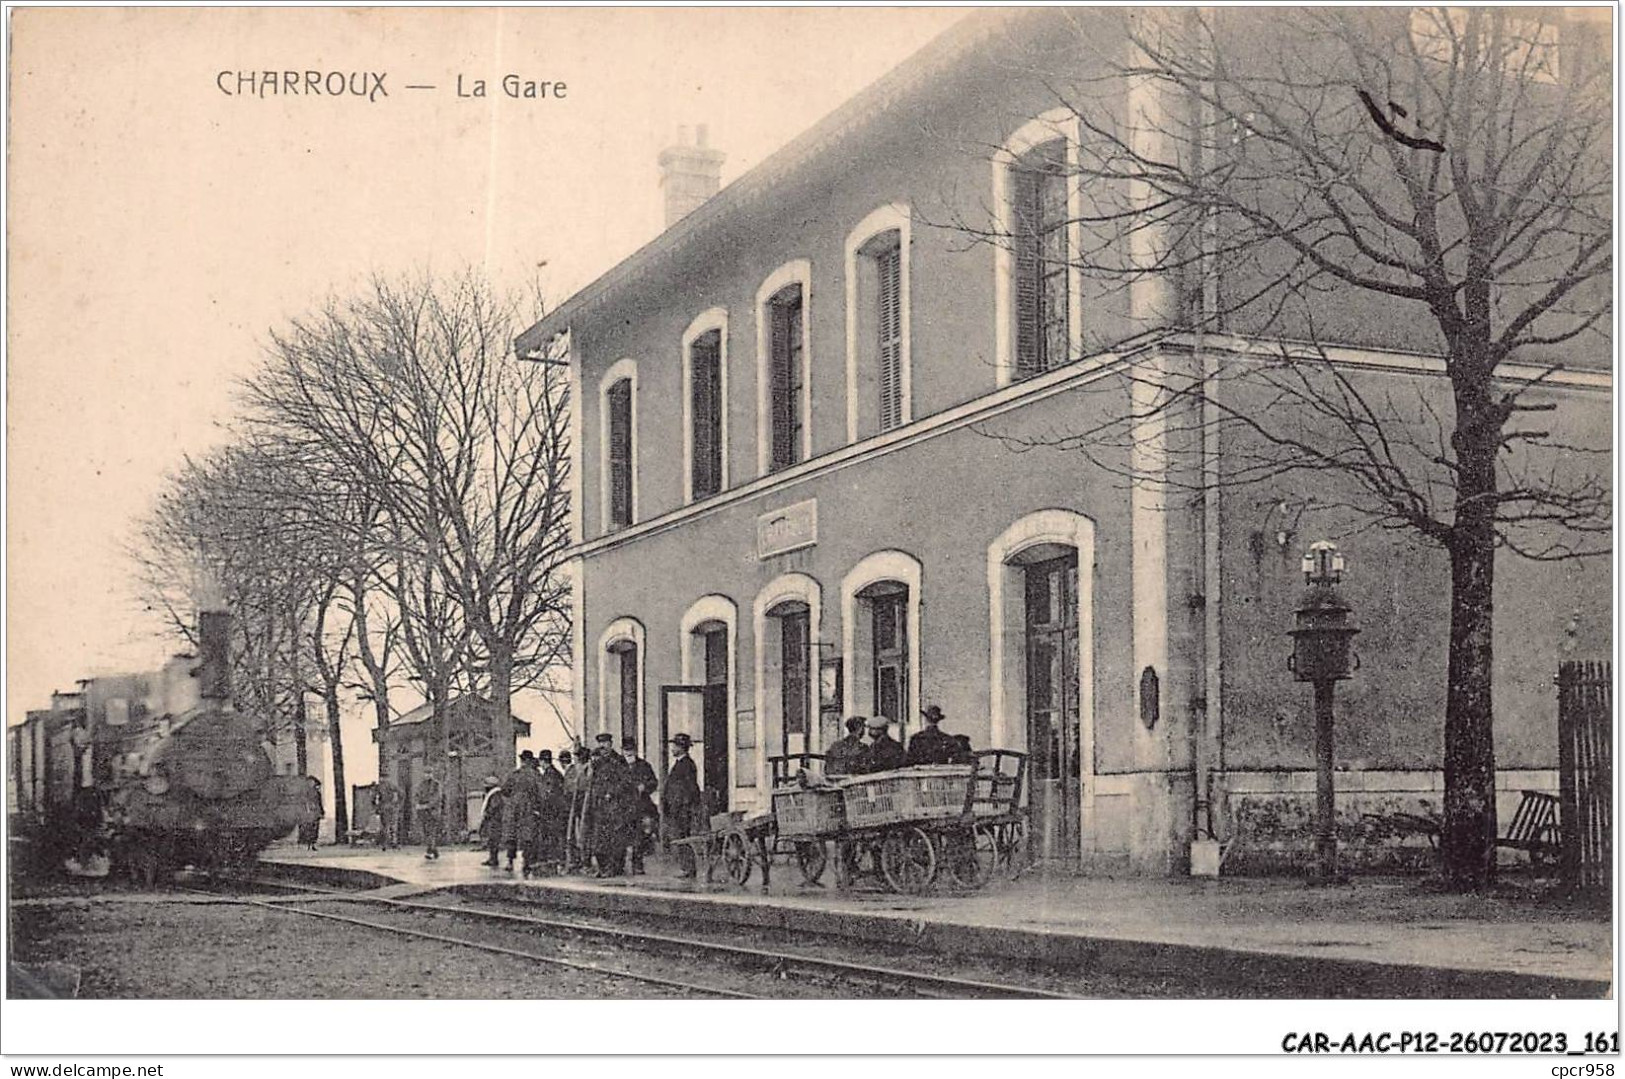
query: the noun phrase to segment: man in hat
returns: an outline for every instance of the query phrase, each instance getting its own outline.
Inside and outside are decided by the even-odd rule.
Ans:
[[[660,806],[666,842],[695,835],[702,811],[702,800],[695,761],[689,755],[693,742],[688,733],[678,733],[671,740],[673,759],[665,784],[661,791]],[[679,877],[688,879],[696,877],[695,853],[688,845],[677,847]]]
[[[522,853],[522,874],[528,878],[537,867],[539,860],[539,833],[542,804],[542,787],[534,753],[528,749],[521,753],[518,767],[509,776],[503,786],[505,807],[504,832],[507,848],[507,870],[513,870],[516,855]]]
[[[824,765],[825,775],[831,777],[862,774],[866,770],[867,748],[863,742],[862,735],[865,728],[865,719],[860,716],[852,716],[845,719],[846,736],[831,745],[826,754]]]
[[[890,737],[888,731],[890,720],[882,715],[867,718],[866,725],[868,737],[866,773],[887,771],[904,767],[906,762],[906,753],[902,744]]]
[[[482,807],[479,829],[480,836],[488,851],[488,857],[481,865],[494,868],[498,866],[498,856],[502,843],[504,824],[504,800],[501,781],[494,774],[484,778],[485,795]]]
[[[539,858],[534,872],[549,875],[562,870],[564,838],[566,831],[569,802],[565,792],[563,775],[554,767],[552,751],[543,748],[537,755],[541,796],[539,819]]]
[[[635,875],[645,874],[644,858],[651,845],[659,817],[652,797],[658,786],[656,774],[651,764],[639,756],[635,738],[625,737],[622,741],[622,754],[628,770],[628,776],[635,789],[634,812],[629,838],[630,852],[630,872]]]
[[[636,813],[636,790],[623,759],[613,751],[614,739],[609,733],[597,735],[588,780],[584,811],[583,831],[597,864],[597,877],[621,876],[624,872],[624,862]]]
[[[575,818],[578,788],[581,771],[571,750],[565,749],[559,752],[556,759],[562,776],[564,787],[564,813],[565,827],[562,852],[562,869],[566,872],[573,868],[577,861]]]
[[[434,769],[427,770],[422,780],[414,790],[414,809],[417,814],[424,842],[426,860],[439,860],[439,846],[444,820],[444,789],[441,781]]]
[[[573,753],[578,770],[576,787],[570,810],[570,838],[577,861],[577,871],[590,872],[592,868],[592,852],[587,830],[587,797],[592,771],[592,753],[585,743],[578,742]]]
[[[954,738],[939,728],[944,716],[940,707],[931,704],[921,713],[926,726],[909,739],[905,761],[909,765],[935,765],[952,763],[958,755],[959,748]]]

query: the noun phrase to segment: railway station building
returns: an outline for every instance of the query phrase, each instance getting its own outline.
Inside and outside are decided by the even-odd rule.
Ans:
[[[717,184],[722,156],[700,132],[661,155],[668,228],[520,335],[519,355],[568,363],[575,395],[574,705],[585,732],[632,736],[657,763],[672,733],[691,734],[707,791],[719,809],[768,809],[769,756],[829,746],[847,715],[888,715],[905,741],[929,704],[975,744],[1028,752],[1032,843],[1040,857],[1089,870],[1184,873],[1194,838],[1229,840],[1231,866],[1267,868],[1309,848],[1314,789],[1312,696],[1285,667],[1305,548],[1330,539],[1345,553],[1362,669],[1338,690],[1338,812],[1347,819],[1440,809],[1450,569],[1446,553],[1407,532],[1362,526],[1325,482],[1298,474],[1192,488],[1126,479],[1145,464],[1077,452],[1064,436],[1102,427],[1134,404],[1119,375],[1127,363],[1247,365],[1279,353],[1282,341],[1237,325],[1203,334],[1182,307],[1202,292],[1146,276],[1127,288],[1083,274],[1063,253],[1084,242],[1078,175],[1062,168],[1084,136],[1058,102],[1052,73],[1088,75],[1100,52],[1093,13],[1046,10],[973,15],[724,189]],[[1611,652],[1608,560],[1532,562],[1506,553],[1497,564],[1496,753],[1504,821],[1522,790],[1556,788],[1554,675],[1559,661]],[[1316,347],[1353,380],[1448,402],[1436,333],[1422,311],[1351,291],[1321,296]],[[1606,344],[1579,345],[1538,390],[1564,440],[1609,442],[1611,387]],[[1206,469],[1225,476],[1232,446],[1200,445]],[[1131,110],[1141,117],[1175,105],[1147,89]],[[1011,242],[980,243],[963,224],[979,220]],[[1372,845],[1372,862],[1404,853]]]

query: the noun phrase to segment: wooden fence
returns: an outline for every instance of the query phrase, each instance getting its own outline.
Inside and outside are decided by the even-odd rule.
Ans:
[[[1563,879],[1572,888],[1590,891],[1611,891],[1612,882],[1612,670],[1609,662],[1571,661],[1561,663],[1557,680],[1559,700],[1558,723],[1562,858]]]

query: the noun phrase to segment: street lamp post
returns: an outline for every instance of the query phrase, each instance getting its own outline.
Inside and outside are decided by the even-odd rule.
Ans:
[[[1288,665],[1298,681],[1313,683],[1315,699],[1315,751],[1317,767],[1316,878],[1323,882],[1338,880],[1334,772],[1334,689],[1336,681],[1348,679],[1359,664],[1352,650],[1352,637],[1360,631],[1348,620],[1353,610],[1338,589],[1346,562],[1334,544],[1323,541],[1312,544],[1301,565],[1308,587],[1295,613],[1295,626],[1289,633],[1295,644]]]

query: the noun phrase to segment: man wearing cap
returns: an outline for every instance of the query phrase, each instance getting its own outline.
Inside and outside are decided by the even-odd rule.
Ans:
[[[529,749],[521,752],[519,765],[503,785],[505,807],[504,832],[507,848],[507,870],[512,871],[516,855],[522,852],[522,871],[524,876],[530,876],[539,863],[538,841],[542,798],[542,787],[535,756]]]
[[[638,745],[633,737],[622,738],[622,754],[628,770],[628,776],[635,789],[632,824],[629,830],[630,872],[635,875],[645,874],[644,858],[652,842],[654,831],[658,823],[658,812],[652,797],[659,784],[652,765],[638,755]]]
[[[551,750],[543,749],[537,753],[540,792],[539,833],[539,858],[535,868],[536,873],[549,875],[562,870],[564,838],[566,831],[569,802],[565,792],[563,775],[553,766],[553,756]]]
[[[665,839],[669,843],[695,834],[702,801],[695,763],[689,755],[693,743],[688,733],[679,733],[671,739],[673,760],[661,793],[660,803]],[[677,847],[678,876],[685,879],[696,877],[695,853],[688,845]]]
[[[581,768],[576,762],[572,750],[566,749],[558,753],[557,762],[562,774],[564,789],[564,807],[565,829],[562,853],[562,869],[567,872],[576,864],[576,821],[577,799]]]
[[[831,745],[826,754],[824,765],[825,775],[830,777],[862,774],[866,769],[868,751],[862,740],[862,735],[865,728],[865,719],[860,716],[852,716],[845,719],[846,736]]]
[[[886,716],[875,716],[868,719],[866,725],[869,741],[867,752],[866,773],[887,771],[904,767],[906,762],[906,753],[903,745],[889,736],[888,729],[890,721]]]
[[[488,858],[481,864],[493,868],[498,866],[498,854],[502,844],[504,823],[504,800],[501,781],[494,774],[484,778],[485,797],[483,801],[479,826],[479,834],[488,851]]]
[[[944,716],[940,707],[931,704],[921,713],[926,726],[909,739],[905,761],[909,765],[935,765],[952,763],[958,755],[959,748],[954,738],[939,728]]]

